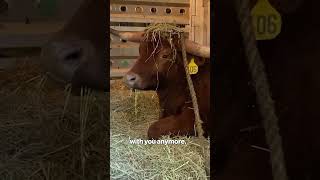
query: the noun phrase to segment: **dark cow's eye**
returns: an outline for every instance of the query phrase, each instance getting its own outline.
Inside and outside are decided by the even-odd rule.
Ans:
[[[163,55],[162,58],[168,58],[170,56],[167,55]]]
[[[81,49],[77,49],[79,50],[72,51],[65,56],[65,60],[69,61],[73,61],[79,59],[80,58],[82,54],[82,50]]]

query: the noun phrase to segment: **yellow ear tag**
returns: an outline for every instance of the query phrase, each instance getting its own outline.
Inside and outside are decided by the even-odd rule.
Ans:
[[[192,58],[189,63],[188,66],[189,74],[197,74],[198,70],[198,66],[197,65],[194,61],[194,58]]]
[[[270,40],[275,38],[281,31],[281,26],[282,22],[280,13],[278,13],[276,9],[272,7],[268,0],[258,0],[255,6],[251,11],[252,19],[254,30],[256,36],[256,40]]]

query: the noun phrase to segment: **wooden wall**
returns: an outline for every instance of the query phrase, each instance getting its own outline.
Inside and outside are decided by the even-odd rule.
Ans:
[[[173,23],[181,25],[189,25],[189,13],[190,9],[189,0],[111,0],[110,7],[110,27],[122,31],[140,31],[144,30],[148,23]],[[112,40],[110,45],[112,49],[111,48],[110,55],[110,59],[113,63],[110,74],[112,78],[116,78],[120,77],[132,66],[139,54],[138,49],[139,44],[135,43],[127,42],[123,42],[117,37],[111,35]],[[188,32],[188,28],[185,28],[185,31]],[[169,8],[170,13],[166,12]],[[150,11],[155,8],[154,12]],[[138,7],[141,11],[137,11]]]
[[[190,30],[189,39],[201,44],[204,45],[210,46],[210,0],[190,0],[190,20],[189,18]]]

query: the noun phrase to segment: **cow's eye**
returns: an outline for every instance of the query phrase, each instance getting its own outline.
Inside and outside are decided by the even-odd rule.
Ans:
[[[168,58],[168,55],[163,55],[162,58]]]

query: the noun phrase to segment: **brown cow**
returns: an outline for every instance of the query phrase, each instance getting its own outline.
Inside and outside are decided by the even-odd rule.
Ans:
[[[184,68],[182,56],[180,52],[177,53],[175,59],[169,41],[161,37],[161,42],[158,47],[154,45],[159,39],[144,39],[145,32],[121,32],[111,29],[111,33],[119,36],[123,39],[131,41],[140,42],[139,51],[139,56],[136,62],[129,72],[125,75],[124,80],[127,85],[131,88],[142,90],[156,90],[162,111],[160,119],[150,126],[148,132],[148,137],[156,139],[163,135],[194,135],[194,112],[192,109],[192,102],[190,96]],[[203,47],[186,39],[187,59],[189,60],[194,56],[195,62],[199,67],[199,72],[191,76],[195,87],[199,105],[200,116],[204,122],[203,126],[205,131],[207,130],[207,124],[210,117],[210,59],[210,49],[207,47]],[[177,37],[173,37],[174,45],[178,50],[180,47]]]
[[[71,83],[76,87],[85,86],[97,89],[109,90],[109,86],[107,68],[107,58],[106,54],[108,29],[106,27],[107,22],[106,13],[107,3],[102,0],[83,0],[82,4],[68,23],[57,33],[54,36],[43,48],[42,53],[42,58],[43,64],[46,69],[53,78],[63,83]]]
[[[318,104],[320,100],[319,62],[320,54],[320,43],[318,9],[320,2],[315,0],[303,1],[305,0],[291,1],[269,0],[281,14],[283,22],[281,32],[277,38],[267,41],[258,41],[258,47],[265,64],[273,98],[276,106],[276,112],[279,118],[280,133],[283,139],[283,147],[288,175],[290,180],[311,180],[320,179],[320,173],[317,166],[320,162],[320,139],[318,134],[320,114]],[[214,38],[216,46],[214,47],[215,59],[213,80],[214,84],[214,108],[213,135],[214,143],[213,147],[214,153],[212,161],[214,165],[216,180],[234,179],[241,180],[272,180],[269,152],[261,149],[269,147],[265,144],[264,131],[260,124],[262,120],[255,102],[255,94],[250,75],[246,64],[240,27],[234,7],[234,1],[217,1],[214,5],[215,19]],[[251,131],[240,131],[244,128],[259,125]]]

